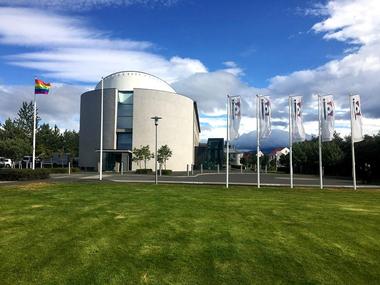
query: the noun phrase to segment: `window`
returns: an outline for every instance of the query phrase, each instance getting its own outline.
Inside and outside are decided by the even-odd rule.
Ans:
[[[119,92],[118,97],[118,109],[117,124],[117,128],[120,129],[132,129],[133,123],[133,92]]]
[[[132,129],[133,125],[133,119],[132,117],[122,116],[118,116],[117,128],[120,129]]]
[[[122,104],[133,104],[133,92],[128,91],[126,92],[119,92],[119,95],[118,102]]]
[[[117,149],[127,150],[131,150],[132,148],[132,133],[130,132],[125,132],[121,133],[117,133]]]

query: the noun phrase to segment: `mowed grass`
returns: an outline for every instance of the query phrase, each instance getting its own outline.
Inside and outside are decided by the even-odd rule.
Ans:
[[[380,190],[362,190],[355,192],[351,190],[319,190],[275,188],[233,187],[227,190],[220,186],[165,185],[95,183],[91,184],[75,184],[30,183],[5,186],[0,186],[0,284],[380,284]]]

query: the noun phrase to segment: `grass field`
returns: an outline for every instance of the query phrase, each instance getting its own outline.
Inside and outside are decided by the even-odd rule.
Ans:
[[[35,183],[0,186],[0,284],[380,284],[380,191],[372,190],[329,190],[325,191],[301,189],[295,190],[267,188],[233,187],[228,190],[215,186],[119,184],[66,184]]]

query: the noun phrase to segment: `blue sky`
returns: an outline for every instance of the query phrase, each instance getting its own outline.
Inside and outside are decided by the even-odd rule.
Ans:
[[[78,129],[80,93],[95,85],[101,77],[122,70],[139,70],[151,73],[169,82],[180,93],[197,100],[203,127],[202,138],[225,136],[225,94],[242,95],[242,115],[241,134],[250,133],[254,128],[254,98],[257,93],[272,97],[274,127],[286,131],[287,126],[286,97],[295,94],[304,96],[305,108],[305,125],[307,133],[315,135],[317,126],[315,102],[317,94],[333,94],[338,108],[337,131],[346,136],[349,132],[347,95],[351,92],[361,94],[365,121],[365,132],[369,134],[377,133],[380,128],[379,78],[380,74],[380,2],[375,0],[271,1],[130,0],[66,0],[64,4],[57,0],[0,0],[0,101],[0,122],[9,117],[14,117],[21,102],[29,99],[33,89],[33,79],[35,75],[54,84],[54,97],[47,97],[39,101],[41,118],[64,129]]]
[[[244,71],[244,81],[257,87],[264,87],[268,85],[268,79],[279,74],[287,74],[296,70],[317,67],[333,57],[340,57],[346,45],[336,41],[323,41],[320,34],[316,34],[310,30],[314,23],[323,17],[319,16],[305,15],[305,11],[313,7],[310,1],[218,1],[217,6],[215,1],[196,1],[184,0],[169,6],[155,5],[154,7],[138,4],[122,7],[114,6],[84,10],[57,11],[62,14],[81,18],[91,27],[108,34],[113,38],[126,38],[139,41],[148,41],[154,44],[153,51],[169,58],[177,55],[200,59],[211,71],[223,68],[222,63],[226,61],[235,61]],[[30,70],[15,68],[2,61],[0,67],[4,72],[1,80],[12,84],[28,83],[37,72]],[[0,55],[4,56],[31,50],[27,46],[23,47],[0,45]],[[40,37],[43,42],[43,29]],[[56,13],[55,9],[50,11]]]

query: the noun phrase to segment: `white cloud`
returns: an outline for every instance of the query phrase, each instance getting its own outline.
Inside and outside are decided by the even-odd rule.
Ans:
[[[37,47],[45,49],[71,47],[89,47],[93,46],[98,48],[120,48],[138,50],[146,49],[152,46],[152,43],[141,41],[143,42],[128,40],[118,40],[112,39],[104,32],[97,31],[90,28],[86,27],[86,23],[81,20],[75,18],[71,18],[52,13],[46,13],[32,9],[0,7],[0,43],[4,44],[31,47]]]
[[[363,113],[366,118],[364,130],[371,134],[379,132],[380,126],[380,102],[377,97],[380,92],[380,52],[380,17],[380,2],[375,0],[362,0],[350,1],[342,0],[340,1],[330,1],[324,6],[320,7],[327,18],[313,26],[314,31],[318,33],[325,33],[323,38],[343,41],[349,44],[353,42],[359,44],[345,50],[343,59],[333,60],[315,69],[296,71],[288,75],[277,76],[271,79],[268,88],[268,94],[275,98],[284,97],[293,94],[303,95],[306,107],[305,113],[309,113],[307,119],[315,121],[305,124],[313,131],[309,133],[316,133],[316,115],[315,106],[317,101],[314,94],[333,94],[339,109],[338,113],[340,120],[338,131],[345,135],[349,134],[348,94],[353,93],[361,94],[362,100]],[[286,109],[287,101],[278,102],[280,108]]]
[[[222,69],[222,71],[229,73],[235,76],[242,76],[244,75],[244,71],[233,61],[227,61],[223,63],[226,67],[225,69]]]
[[[256,95],[263,92],[263,90],[252,87],[242,81],[235,75],[225,71],[226,70],[221,70],[217,71],[204,73],[196,73],[186,78],[177,81],[172,84],[178,93],[186,94],[187,95],[199,102],[199,107],[202,113],[209,114],[219,114],[225,112],[227,95],[241,95],[243,101],[242,112],[243,116],[253,116],[253,101]]]
[[[8,56],[5,60],[14,65],[34,69],[47,76],[65,80],[91,82],[95,83],[103,76],[121,70],[142,70],[156,75],[170,82],[187,77],[196,72],[207,72],[206,67],[198,60],[176,56],[168,59],[149,50],[153,45],[148,42],[123,39],[114,39],[106,33],[89,28],[86,22],[81,19],[73,18],[52,13],[46,13],[32,9],[18,8],[4,8],[0,9],[0,43],[25,47],[33,47],[33,51]],[[35,17],[37,12],[40,17]]]
[[[370,44],[380,40],[380,2],[377,0],[355,0],[353,1],[343,0],[337,1],[329,1],[324,7],[325,12],[328,14],[328,19],[314,25],[313,28],[316,32],[325,32],[324,39],[333,39],[341,41],[351,41],[355,43],[366,44]]]
[[[148,7],[164,6],[168,7],[176,4],[179,0],[64,0],[66,1],[58,0],[0,0],[0,5],[14,6],[29,7],[36,7],[52,9],[59,10],[84,10],[97,9],[112,6],[119,6],[142,5]]]
[[[58,127],[62,129],[79,130],[79,117],[80,95],[81,94],[89,89],[88,87],[52,83],[53,86],[49,95],[38,95],[36,97],[39,115],[43,121],[52,125],[57,124]],[[1,100],[0,111],[0,122],[1,122],[8,118],[14,119],[23,101],[29,102],[33,100],[34,86],[24,86],[18,85],[5,88],[0,87],[0,96]]]

